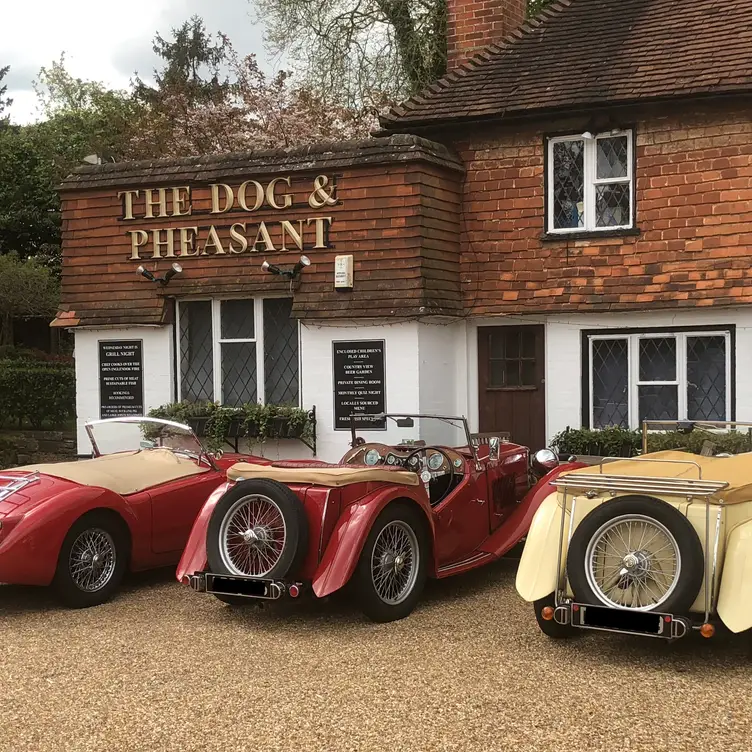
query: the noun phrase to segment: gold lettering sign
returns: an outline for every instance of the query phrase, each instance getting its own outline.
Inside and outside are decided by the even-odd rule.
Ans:
[[[249,252],[302,251],[310,249],[325,249],[330,247],[329,234],[333,219],[329,210],[338,203],[336,179],[326,175],[319,175],[312,180],[307,191],[307,211],[313,210],[318,215],[292,218],[288,215],[278,220],[239,218],[238,213],[249,215],[263,211],[283,212],[295,209],[291,176],[277,177],[267,181],[249,179],[237,185],[218,183],[208,185],[209,209],[197,212],[193,202],[195,189],[187,185],[164,187],[141,187],[117,192],[122,208],[121,221],[130,222],[163,218],[190,217],[190,225],[172,227],[127,229],[131,260],[181,258],[193,256],[230,256]],[[208,224],[199,224],[202,213],[207,216]],[[232,219],[222,216],[232,212]]]

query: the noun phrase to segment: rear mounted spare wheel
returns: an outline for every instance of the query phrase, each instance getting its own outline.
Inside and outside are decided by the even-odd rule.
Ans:
[[[677,509],[663,501],[646,496],[630,495],[607,501],[589,513],[574,531],[567,557],[567,573],[576,600],[583,603],[648,612],[687,613],[697,596],[704,578],[704,556],[700,541],[692,525]]]
[[[296,570],[305,556],[308,542],[308,522],[302,502],[287,486],[269,479],[255,479],[238,482],[219,500],[213,512],[207,531],[207,556],[210,572],[217,574],[257,577],[263,579],[279,579]],[[234,605],[251,601],[241,598],[223,598],[223,601]]]

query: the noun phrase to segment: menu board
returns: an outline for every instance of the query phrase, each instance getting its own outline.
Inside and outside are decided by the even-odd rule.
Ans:
[[[333,341],[334,405],[334,430],[344,430],[353,427],[374,430],[386,430],[386,420],[364,417],[369,414],[379,414],[385,412],[385,340],[359,340],[355,341]]]
[[[137,415],[143,415],[144,408],[143,387],[143,360],[142,356],[143,346],[142,340],[124,341],[99,341],[100,407],[100,419]]]

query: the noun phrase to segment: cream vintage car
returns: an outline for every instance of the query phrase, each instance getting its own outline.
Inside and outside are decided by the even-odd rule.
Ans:
[[[710,638],[720,620],[734,634],[752,629],[752,453],[729,456],[701,456],[680,451],[662,451],[627,460],[610,461],[565,473],[551,482],[555,488],[536,512],[525,546],[516,578],[517,591],[527,601],[533,603],[537,621],[544,634],[556,638],[572,636],[585,629],[630,633],[677,640],[695,630]]]

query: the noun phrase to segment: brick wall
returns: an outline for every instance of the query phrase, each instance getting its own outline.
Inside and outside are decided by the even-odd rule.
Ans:
[[[447,52],[449,69],[455,67],[489,44],[497,43],[517,28],[526,18],[526,0],[447,0]]]
[[[636,125],[636,191],[638,236],[544,240],[544,142],[546,133],[580,133],[594,127],[590,118],[550,121],[543,125],[479,131],[472,142],[457,143],[468,171],[464,188],[463,247],[463,292],[469,314],[623,310],[724,305],[752,302],[752,110],[748,107],[715,106],[711,109],[674,109],[671,114],[628,113],[621,116],[622,125]]]
[[[22,465],[75,460],[77,455],[75,433],[65,431],[19,430],[0,430],[0,470]]]

